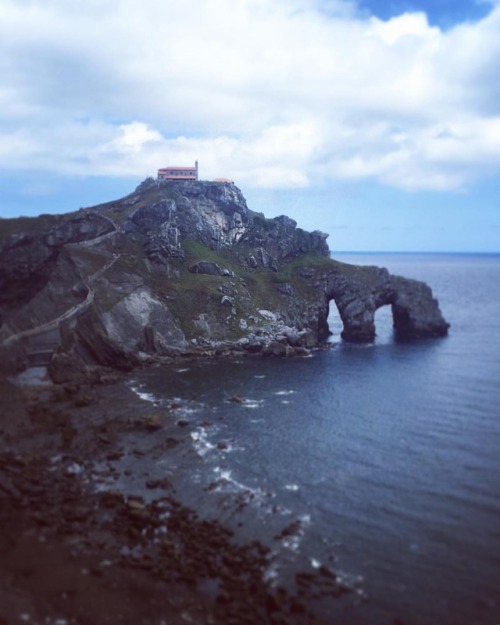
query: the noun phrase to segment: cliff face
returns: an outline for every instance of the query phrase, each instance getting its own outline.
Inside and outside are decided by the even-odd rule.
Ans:
[[[335,301],[344,324],[343,337],[347,340],[372,340],[375,334],[374,313],[379,306],[391,304],[396,331],[404,337],[444,336],[448,328],[427,285],[391,275],[385,269],[355,267],[330,260],[325,234],[304,232],[288,217],[269,219],[248,209],[241,191],[233,184],[205,182],[159,182],[148,178],[129,197],[67,215],[0,221],[0,350],[5,370],[21,369],[31,364],[49,364],[53,379],[62,380],[72,371],[94,364],[125,368],[148,358],[197,351],[243,350],[281,355],[317,346],[328,334],[327,318],[330,302]]]

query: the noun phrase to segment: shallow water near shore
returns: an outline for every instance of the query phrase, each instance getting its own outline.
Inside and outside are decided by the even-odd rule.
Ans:
[[[320,613],[338,623],[392,624],[397,617],[407,625],[493,624],[500,621],[500,276],[500,256],[462,255],[390,255],[338,255],[345,262],[385,266],[393,273],[428,281],[451,328],[448,338],[401,343],[393,339],[389,308],[377,312],[377,340],[369,346],[341,343],[339,317],[333,310],[329,321],[333,334],[329,347],[306,358],[284,359],[246,358],[200,362],[171,369],[158,367],[132,374],[130,384],[146,403],[184,401],[185,430],[191,441],[190,453],[179,458],[178,470],[185,473],[179,497],[209,516],[215,516],[235,528],[243,539],[255,538],[268,543],[281,554],[269,576],[281,582],[297,567],[331,566],[355,590],[347,598],[319,602]],[[155,464],[155,474],[162,475],[162,456],[141,461]]]

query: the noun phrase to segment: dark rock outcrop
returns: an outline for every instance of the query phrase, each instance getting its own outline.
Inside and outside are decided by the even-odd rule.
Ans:
[[[371,341],[375,335],[374,314],[378,307],[391,304],[396,334],[403,337],[443,336],[449,329],[427,284],[390,275],[384,268],[351,266],[330,259],[325,233],[302,231],[293,220],[283,216],[271,219],[249,210],[240,189],[231,184],[204,182],[159,182],[148,178],[132,194],[120,200],[67,215],[0,221],[0,319],[0,359],[7,370],[23,369],[30,360],[30,351],[42,336],[60,336],[59,344],[52,347],[59,353],[51,368],[55,379],[65,378],[64,363],[73,358],[77,372],[96,364],[124,369],[148,359],[198,351],[220,353],[232,349],[275,355],[286,355],[319,345],[329,334],[327,319],[330,305],[334,300],[344,324],[343,339],[354,341]]]
[[[230,276],[231,272],[227,269],[221,268],[217,263],[209,261],[199,261],[193,265],[188,268],[191,273],[196,273],[209,275]]]
[[[295,221],[285,216],[280,216],[273,219],[266,219],[260,214],[255,214],[252,221],[252,227],[247,230],[241,238],[241,242],[247,244],[252,250],[249,260],[251,265],[255,267],[260,266],[277,270],[286,263],[303,254],[318,254],[329,258],[329,250],[326,241],[327,235],[318,231],[310,233],[298,228]]]

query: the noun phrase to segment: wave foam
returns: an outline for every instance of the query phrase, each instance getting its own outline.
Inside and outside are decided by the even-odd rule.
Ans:
[[[151,403],[158,403],[158,399],[154,394],[147,392],[141,391],[139,386],[131,385],[130,388],[142,401],[145,401]]]
[[[216,445],[212,443],[208,440],[208,434],[206,428],[199,427],[194,430],[190,433],[191,439],[192,439],[195,451],[203,458],[207,453],[216,448]]]
[[[263,407],[264,400],[263,399],[259,400],[245,399],[241,404],[243,407],[253,409],[259,408]]]

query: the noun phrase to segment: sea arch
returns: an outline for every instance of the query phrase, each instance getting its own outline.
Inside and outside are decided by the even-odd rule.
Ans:
[[[422,282],[391,275],[385,268],[371,267],[352,267],[351,275],[346,275],[345,268],[342,272],[334,270],[327,275],[324,284],[324,301],[319,314],[318,324],[320,337],[325,338],[329,335],[328,316],[332,301],[338,310],[343,326],[341,334],[342,339],[351,342],[372,342],[376,336],[375,314],[378,309],[384,306],[391,306],[394,331],[399,338],[417,338],[443,336],[447,334],[449,325],[443,318],[437,301],[434,297],[429,286]]]

